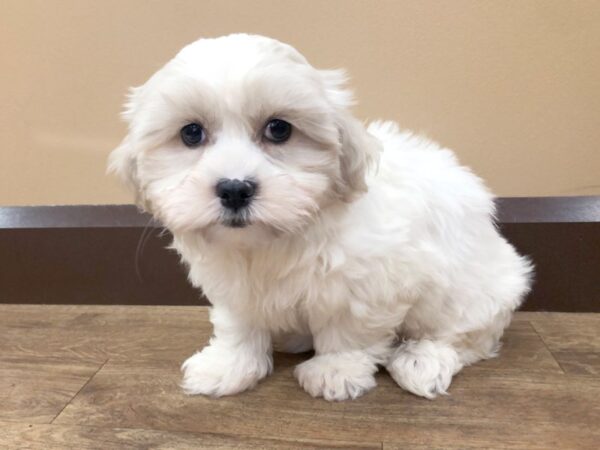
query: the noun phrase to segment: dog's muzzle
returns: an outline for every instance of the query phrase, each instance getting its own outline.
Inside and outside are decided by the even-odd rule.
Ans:
[[[248,207],[256,193],[257,189],[257,183],[251,180],[245,180],[241,181],[237,179],[221,179],[217,184],[215,190],[217,195],[220,199],[221,203],[224,208],[222,215],[222,223],[227,226],[234,227],[245,227],[249,222],[249,218]]]

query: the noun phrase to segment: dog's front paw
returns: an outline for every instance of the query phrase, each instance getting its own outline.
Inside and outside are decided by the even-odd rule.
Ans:
[[[272,360],[266,354],[253,358],[247,354],[233,350],[209,346],[185,360],[181,368],[184,373],[182,387],[187,394],[192,395],[199,394],[218,397],[228,395],[232,395],[252,388],[272,370]]]
[[[338,401],[357,398],[376,386],[374,375],[377,367],[366,355],[349,353],[327,354],[317,356],[297,366],[294,373],[300,384],[312,397],[322,397],[329,401]]]

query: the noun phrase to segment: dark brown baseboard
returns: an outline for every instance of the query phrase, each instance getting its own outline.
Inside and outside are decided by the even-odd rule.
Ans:
[[[131,205],[0,207],[0,303],[91,304],[178,305],[207,304],[207,300],[187,283],[185,271],[174,252],[166,249],[171,237],[150,220],[149,216],[140,213]],[[522,309],[540,311],[600,312],[600,197],[542,197],[538,198],[498,198],[499,224],[503,233],[521,253],[530,256],[536,265],[536,282]]]

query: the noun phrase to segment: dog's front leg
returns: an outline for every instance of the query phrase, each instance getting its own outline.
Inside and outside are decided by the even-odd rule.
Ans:
[[[214,334],[209,343],[202,351],[198,352],[186,360],[181,368],[184,374],[182,386],[186,393],[216,396],[232,395],[254,387],[259,380],[263,378],[272,371],[272,357],[271,338],[269,333],[253,326],[241,314],[235,315],[225,306],[215,306],[211,309],[210,318],[214,328]]]
[[[390,352],[389,339],[383,334],[377,337],[377,333],[361,334],[360,327],[350,326],[346,323],[335,322],[314,333],[314,340],[315,356],[309,360],[297,366],[294,373],[300,384],[312,397],[321,397],[330,401],[338,401],[357,398],[377,385],[374,376],[377,371],[377,365],[385,362]]]

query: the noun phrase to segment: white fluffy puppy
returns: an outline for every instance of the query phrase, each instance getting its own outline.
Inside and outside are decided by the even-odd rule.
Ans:
[[[212,39],[202,39],[187,46],[143,85],[133,90],[124,114],[130,133],[110,157],[110,169],[131,184],[140,203],[174,234],[173,245],[189,268],[189,280],[210,299],[214,335],[207,346],[183,363],[183,387],[188,394],[229,395],[249,389],[272,371],[272,348],[295,352],[314,348],[315,356],[297,367],[294,374],[307,393],[330,400],[356,398],[376,385],[374,374],[382,364],[401,387],[427,399],[446,392],[453,376],[464,366],[495,355],[504,329],[528,289],[531,267],[496,231],[493,198],[480,179],[458,163],[453,153],[425,139],[401,132],[393,122],[376,122],[366,128],[348,112],[353,98],[344,86],[344,72],[316,70],[293,47],[265,37],[239,34]]]

